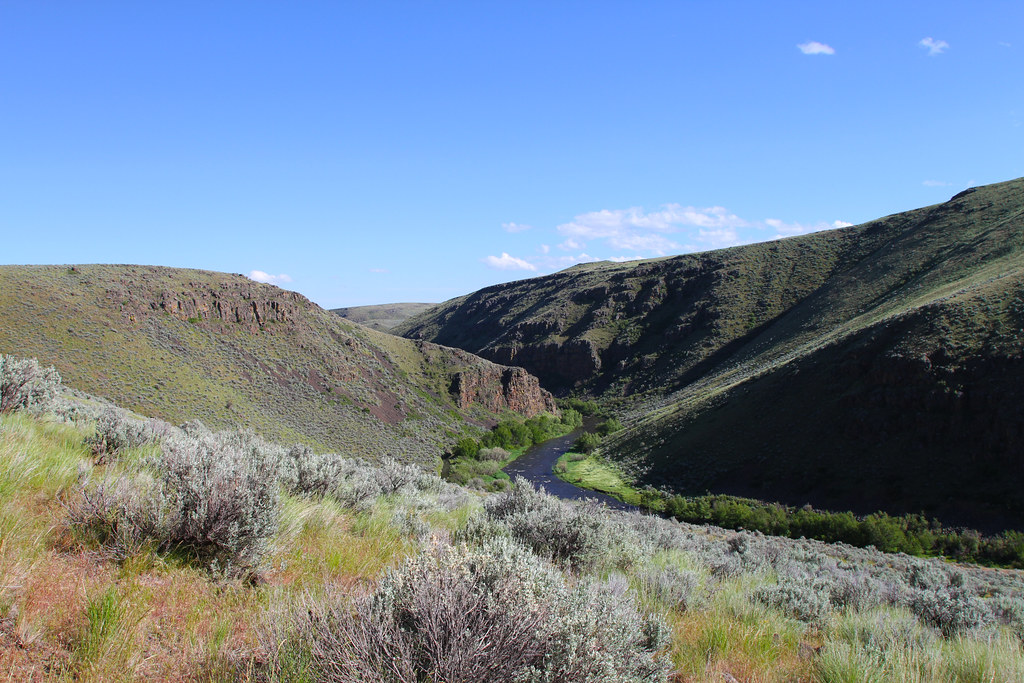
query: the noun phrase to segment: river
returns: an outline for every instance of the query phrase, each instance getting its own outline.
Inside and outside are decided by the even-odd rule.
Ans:
[[[564,436],[553,438],[531,447],[521,456],[505,467],[503,471],[513,480],[520,475],[538,487],[543,487],[548,493],[563,499],[578,500],[592,499],[613,509],[626,510],[638,510],[635,506],[629,505],[605,494],[581,488],[560,479],[553,472],[554,466],[560,456],[569,450],[572,445],[584,430],[580,429]]]

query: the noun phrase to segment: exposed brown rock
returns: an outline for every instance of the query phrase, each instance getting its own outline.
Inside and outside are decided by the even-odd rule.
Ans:
[[[511,410],[529,417],[542,413],[559,414],[553,396],[548,392],[540,388],[538,379],[521,368],[489,364],[470,368],[454,373],[449,391],[460,408],[464,409],[473,404],[479,404],[491,411]]]

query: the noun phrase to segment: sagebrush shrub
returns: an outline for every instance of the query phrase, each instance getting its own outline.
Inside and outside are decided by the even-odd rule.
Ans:
[[[567,503],[547,494],[522,478],[518,478],[512,491],[489,497],[484,504],[486,516],[506,528],[511,536],[542,556],[548,556],[561,563],[578,568],[589,568],[603,561],[608,554],[609,534],[604,534],[602,517],[585,506]]]
[[[94,484],[86,482],[77,496],[73,497],[67,505],[67,521],[74,535],[84,544],[98,547],[114,559],[123,560],[149,547],[159,546],[166,535],[162,492],[151,478],[140,474],[133,477],[121,476],[104,480]]]
[[[347,463],[345,459],[333,454],[317,454],[304,445],[295,445],[288,450],[282,460],[280,477],[286,488],[292,493],[319,496],[324,496],[338,488],[345,476]]]
[[[777,584],[768,584],[757,587],[752,594],[753,599],[801,621],[818,624],[824,623],[833,608],[830,599],[830,585],[820,578],[807,578],[802,580],[787,576],[781,577]]]
[[[111,456],[115,456],[124,449],[135,448],[157,442],[166,432],[163,424],[153,420],[145,421],[133,417],[125,410],[112,406],[108,406],[97,416],[94,434],[86,438],[86,444],[91,446],[94,453],[103,461],[109,460]]]
[[[149,545],[161,551],[178,551],[205,566],[227,574],[247,574],[257,569],[269,550],[279,522],[279,454],[248,433],[222,433],[197,439],[183,433],[162,439],[162,455],[154,459],[148,470],[109,479],[94,485],[86,482],[77,499],[70,505],[69,518],[72,529],[84,540],[93,542],[116,557],[123,558]]]
[[[384,576],[373,594],[350,602],[309,597],[285,618],[278,616],[263,637],[275,673],[283,678],[301,677],[338,682],[374,681],[393,682],[421,681],[518,683],[564,681],[633,682],[666,680],[667,662],[657,655],[667,642],[667,628],[659,619],[639,614],[623,588],[603,583],[568,585],[562,574],[520,546],[506,539],[492,539],[480,547],[443,547],[413,558]]]
[[[165,440],[161,464],[163,492],[172,510],[167,526],[165,543],[182,549],[200,560],[228,572],[256,569],[269,550],[270,541],[276,533],[279,521],[278,456],[244,434],[223,433],[211,438],[200,439],[182,438]]]
[[[6,413],[21,409],[36,409],[45,410],[59,393],[61,382],[61,376],[54,367],[41,367],[36,359],[20,359],[3,353],[0,357],[0,414]]]
[[[947,637],[965,633],[987,626],[993,622],[992,612],[983,601],[958,586],[948,588],[933,588],[917,591],[910,601],[909,606],[922,622],[938,629]]]

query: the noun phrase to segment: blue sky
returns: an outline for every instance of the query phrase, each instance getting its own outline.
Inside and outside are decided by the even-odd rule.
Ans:
[[[946,200],[964,187],[1024,177],[1024,2],[425,2],[0,2],[0,263],[142,263],[247,273],[300,292],[326,307],[404,301],[441,301],[495,283],[551,272],[583,260],[638,258],[710,249],[862,221]]]

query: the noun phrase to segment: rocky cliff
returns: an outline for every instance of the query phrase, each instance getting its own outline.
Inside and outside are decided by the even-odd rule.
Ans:
[[[543,413],[559,414],[552,394],[540,388],[538,379],[520,367],[503,367],[499,365],[474,367],[454,373],[450,385],[450,390],[458,406],[465,409],[477,403],[491,411],[510,410],[530,417]]]

